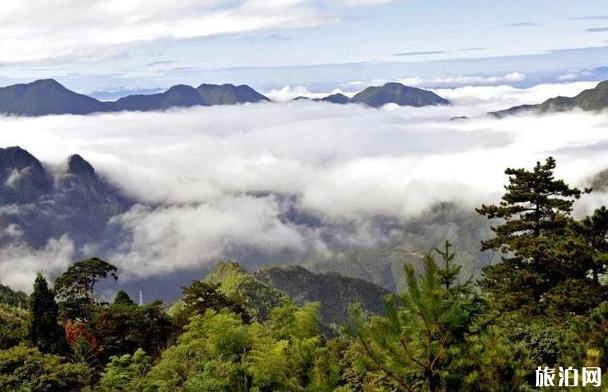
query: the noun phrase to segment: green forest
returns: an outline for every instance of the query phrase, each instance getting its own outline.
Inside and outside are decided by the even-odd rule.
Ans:
[[[0,391],[342,391],[537,391],[540,368],[555,369],[554,379],[543,378],[547,390],[603,390],[608,381],[585,376],[582,369],[608,369],[608,209],[603,207],[582,218],[572,215],[576,201],[592,189],[576,189],[555,176],[556,160],[549,158],[531,168],[508,168],[504,194],[498,204],[481,205],[476,212],[490,221],[493,232],[478,245],[497,257],[477,276],[466,275],[451,243],[430,250],[419,264],[403,263],[404,290],[384,296],[385,310],[377,314],[356,303],[350,304],[350,316],[343,324],[321,322],[318,303],[299,304],[232,262],[221,262],[212,274],[183,288],[183,298],[171,305],[160,301],[139,305],[121,290],[111,302],[102,301],[94,288],[102,279],[118,279],[117,267],[96,257],[74,263],[53,281],[38,273],[30,296],[0,285]],[[559,367],[577,369],[560,379]]]

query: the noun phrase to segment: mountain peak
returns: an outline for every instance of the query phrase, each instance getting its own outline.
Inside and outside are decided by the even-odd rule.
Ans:
[[[42,166],[38,159],[26,150],[18,146],[10,146],[12,147],[0,148],[0,166],[4,167],[8,165],[20,169],[32,165],[39,167],[43,167]]]
[[[329,102],[337,104],[345,104],[349,103],[350,99],[345,95],[340,93],[336,93],[327,96],[319,100]]]
[[[79,155],[75,154],[68,157],[68,165],[67,172],[71,174],[79,175],[84,174],[92,176],[96,175],[95,174],[95,170],[92,165]]]
[[[373,107],[380,107],[386,104],[393,103],[402,106],[408,106],[419,107],[433,105],[448,105],[449,101],[430,91],[414,87],[404,85],[397,82],[390,82],[380,86],[375,86],[369,87],[357,94],[350,100],[351,102],[360,103]]]
[[[34,86],[51,87],[58,88],[56,87],[65,88],[63,85],[56,80],[51,78],[46,78],[48,79],[42,79],[36,80],[28,84]]]

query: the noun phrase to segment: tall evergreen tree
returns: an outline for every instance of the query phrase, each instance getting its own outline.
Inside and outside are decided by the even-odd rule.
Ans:
[[[60,353],[65,351],[67,346],[63,329],[58,323],[58,307],[53,293],[48,287],[47,281],[41,273],[38,273],[34,283],[34,289],[30,299],[31,324],[29,334],[29,338],[33,345],[39,348],[42,353]]]
[[[537,304],[544,302],[550,307],[552,302],[558,305],[553,308],[557,309],[571,296],[568,291],[578,287],[586,278],[589,267],[581,243],[572,229],[574,222],[571,216],[573,204],[583,194],[591,191],[569,187],[564,181],[554,177],[556,161],[550,157],[543,163],[538,162],[531,172],[525,169],[508,169],[504,172],[509,176],[509,183],[505,187],[506,191],[498,205],[482,205],[477,211],[491,219],[500,219],[500,224],[491,228],[496,236],[482,242],[482,250],[494,250],[504,253],[501,263],[484,268],[480,285],[492,294],[499,309],[504,310],[521,309],[528,313],[536,313],[543,308]],[[580,309],[568,309],[583,312],[587,310],[585,306]]]

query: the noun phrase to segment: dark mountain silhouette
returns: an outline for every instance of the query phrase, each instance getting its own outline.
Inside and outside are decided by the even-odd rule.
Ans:
[[[420,107],[432,105],[446,105],[451,102],[430,91],[408,86],[398,83],[393,82],[380,86],[369,87],[354,96],[349,102],[360,103],[373,107],[380,107],[386,104],[393,103],[402,106],[409,106]]]
[[[579,109],[587,111],[600,111],[608,108],[608,81],[603,81],[594,88],[583,91],[575,97],[567,97],[561,96],[549,99],[540,104],[534,105],[519,105],[508,109],[490,113],[490,115],[500,118],[511,115],[523,113],[532,113],[541,114],[551,112],[561,112],[575,109]]]
[[[24,116],[39,116],[51,114],[85,114],[105,111],[109,108],[106,104],[88,96],[76,93],[68,89],[53,79],[45,79],[36,81],[26,84],[18,84],[6,87],[0,88],[0,113],[10,114]]]
[[[138,111],[158,111],[178,107],[228,105],[269,101],[266,97],[258,93],[250,87],[245,85],[235,86],[230,84],[218,85],[204,84],[196,88],[185,85],[176,85],[161,93],[145,95],[131,95],[112,102],[103,102],[91,97],[73,92],[54,80],[47,79],[25,84],[19,84],[0,88],[0,113],[21,116],[39,116],[53,114],[87,114],[99,112]]]
[[[174,107],[187,107],[203,105],[203,101],[195,88],[185,85],[176,85],[161,93],[146,95],[133,95],[122,98],[115,102],[109,103],[114,111],[155,111],[168,109]]]
[[[0,148],[0,201],[6,210],[0,215],[0,228],[7,229],[19,238],[0,237],[0,243],[11,241],[23,241],[35,247],[44,246],[50,238],[58,238],[66,234],[78,244],[99,243],[101,239],[109,239],[113,237],[106,227],[110,218],[127,210],[133,203],[103,179],[99,177],[92,166],[79,155],[71,155],[63,169],[53,173],[43,166],[37,158],[19,147]]]
[[[338,104],[346,104],[350,102],[350,99],[346,96],[340,93],[336,93],[317,100],[315,101],[321,101],[333,103]]]
[[[209,84],[202,84],[196,89],[201,97],[203,104],[208,106],[217,105],[230,105],[242,103],[254,103],[270,100],[247,85],[241,85],[237,86],[230,84],[217,85]]]

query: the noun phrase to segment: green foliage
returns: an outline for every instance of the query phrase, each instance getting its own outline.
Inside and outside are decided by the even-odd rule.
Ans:
[[[226,309],[236,314],[240,315],[244,322],[248,322],[250,319],[249,315],[243,306],[238,302],[230,298],[218,289],[220,285],[219,283],[214,284],[199,280],[193,281],[191,285],[184,288],[183,291],[184,295],[182,300],[184,305],[183,311],[190,316],[197,314],[202,315],[208,310],[213,310],[218,311]]]
[[[227,262],[221,262],[205,277],[204,281],[208,283],[218,285],[217,289],[233,301],[242,304],[252,321],[265,321],[273,308],[282,304],[287,298],[277,290],[262,282],[246,271],[236,262],[225,261]]]
[[[316,319],[316,306],[301,308],[291,305],[273,310],[267,323],[244,324],[241,317],[225,309],[219,312],[208,309],[204,315],[194,316],[175,346],[171,347],[164,352],[161,360],[149,373],[149,383],[158,391],[243,391],[298,390],[331,391],[338,376],[317,332]]]
[[[453,359],[446,377],[446,390],[455,391],[495,392],[504,391],[522,391],[526,385],[526,378],[529,374],[530,370],[536,368],[540,362],[531,361],[526,356],[525,348],[521,345],[512,343],[504,337],[504,331],[499,328],[492,326],[482,334],[467,334],[464,344],[451,347],[449,356]]]
[[[94,295],[94,286],[99,279],[103,279],[109,276],[115,280],[119,278],[116,273],[117,268],[111,264],[95,257],[77,262],[70,266],[66,272],[65,272],[55,280],[54,288],[58,299],[61,301],[62,315],[63,319],[80,320],[87,320],[91,318],[92,307],[96,301]]]
[[[114,300],[113,304],[116,305],[135,305],[135,303],[124,290],[119,290]]]
[[[27,310],[22,309],[6,305],[0,304],[0,349],[6,349],[22,343],[28,339],[29,321],[29,315]]]
[[[133,304],[114,304],[107,306],[96,307],[90,326],[90,330],[99,348],[98,356],[104,364],[110,357],[134,352],[139,348],[153,356],[158,356],[167,345],[170,338],[173,333],[173,325],[169,317],[162,309],[162,302],[158,301],[140,306]]]
[[[31,323],[29,333],[29,339],[33,345],[37,347],[44,353],[62,353],[67,350],[67,346],[63,329],[58,323],[58,313],[59,309],[53,293],[48,287],[46,279],[39,272],[34,283],[34,290],[30,298]]]
[[[71,392],[83,390],[88,384],[88,370],[85,365],[77,363],[68,363],[61,357],[49,354],[44,354],[36,349],[19,345],[7,350],[0,350],[0,390],[5,391],[55,392]]]
[[[140,348],[135,351],[133,355],[127,354],[112,357],[106,367],[105,371],[100,380],[99,384],[102,391],[114,392],[121,391],[139,391],[145,389],[145,376],[150,369],[152,362],[150,357]]]
[[[8,305],[16,307],[27,307],[28,303],[28,295],[21,291],[15,291],[8,287],[0,284],[0,304]]]

